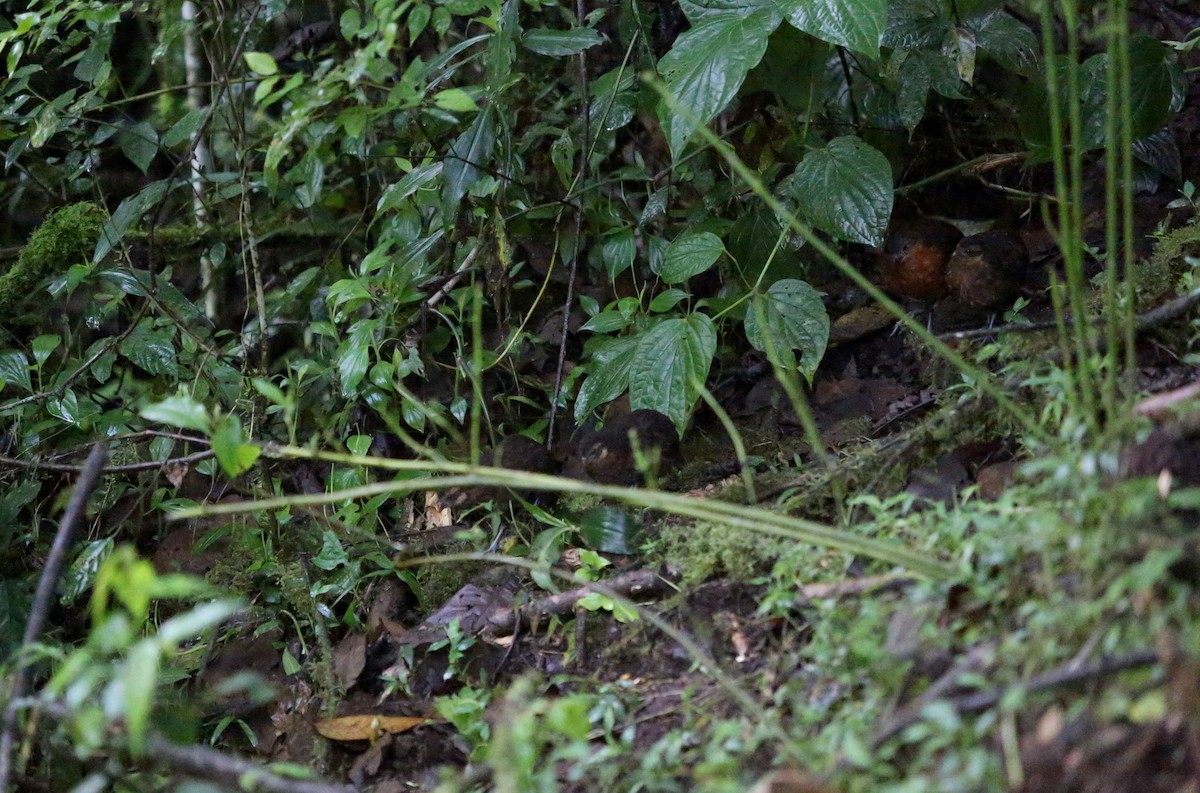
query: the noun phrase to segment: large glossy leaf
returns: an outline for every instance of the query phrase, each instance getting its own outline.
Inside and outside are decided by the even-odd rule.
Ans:
[[[1133,38],[1130,44],[1130,69],[1132,137],[1139,138],[1152,133],[1165,123],[1170,108],[1172,95],[1172,72],[1174,68],[1168,59],[1168,50],[1160,41],[1148,36],[1141,35]]]
[[[881,44],[891,50],[929,50],[938,48],[953,24],[948,6],[938,0],[894,0],[889,5],[887,22]]]
[[[781,13],[772,5],[763,3],[705,14],[694,26],[679,37],[672,48],[659,62],[659,70],[677,107],[673,108],[665,103],[660,107],[659,115],[673,155],[677,159],[699,124],[706,124],[732,100],[748,73],[762,58],[770,35],[782,21]]]
[[[1169,114],[1172,100],[1172,76],[1174,68],[1166,59],[1166,49],[1159,41],[1140,35],[1132,40],[1130,46],[1131,92],[1130,121],[1133,137],[1138,138],[1151,134],[1163,124]],[[1104,146],[1109,62],[1107,54],[1101,53],[1090,58],[1080,67],[1082,141],[1087,150]],[[1051,143],[1049,112],[1049,94],[1043,80],[1030,82],[1023,99],[1021,129],[1027,143],[1041,155],[1048,156]],[[1058,61],[1061,101],[1066,100],[1065,62]]]
[[[973,58],[969,64],[963,58],[974,57],[961,54],[966,43],[952,35],[951,40],[956,42],[957,51],[954,57],[927,51],[914,51],[893,57],[899,64],[896,71],[895,88],[896,111],[902,124],[911,130],[923,119],[929,91],[933,90],[944,96],[957,97],[961,95],[959,88],[964,78],[960,69],[974,69]]]
[[[600,253],[608,278],[612,280],[632,266],[636,253],[636,241],[633,229],[623,226],[614,232],[605,235],[602,239]]]
[[[786,351],[799,350],[803,354],[798,368],[810,382],[824,354],[829,336],[830,322],[820,294],[806,282],[794,279],[776,281],[766,292],[755,295],[746,316],[745,325],[748,340],[757,349],[773,354],[781,361],[787,361],[789,357],[782,354]]]
[[[880,45],[887,20],[887,0],[776,0],[776,5],[792,25],[817,38],[864,54],[873,58],[878,57]]]
[[[606,553],[626,555],[632,553],[640,525],[625,509],[610,504],[587,509],[579,518],[580,535],[586,547]]]
[[[630,401],[632,409],[650,408],[665,413],[680,430],[686,425],[689,410],[699,396],[695,384],[705,382],[716,350],[716,330],[711,320],[704,314],[694,313],[686,317],[663,321],[639,336],[637,350],[629,372]]]
[[[1037,37],[1028,26],[1010,15],[1002,8],[968,21],[967,25],[974,30],[979,55],[993,59],[1005,68],[1022,75],[1035,76],[1039,68],[1039,43]]]
[[[808,152],[787,184],[798,204],[802,218],[823,231],[843,239],[870,245],[881,245],[893,203],[893,185],[891,167],[884,155],[857,137],[848,136],[832,139],[825,148]]]

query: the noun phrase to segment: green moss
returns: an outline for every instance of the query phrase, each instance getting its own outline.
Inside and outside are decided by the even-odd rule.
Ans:
[[[699,521],[692,523],[668,523],[662,527],[661,536],[666,558],[679,569],[685,585],[692,585],[711,578],[722,576],[745,581],[761,575],[768,570],[772,561],[794,542],[750,531],[734,530],[724,524]]]
[[[62,207],[50,214],[22,249],[18,262],[0,278],[0,313],[10,314],[14,308],[31,295],[40,283],[49,277],[63,272],[72,265],[89,258],[108,218],[104,210],[89,201]]]
[[[1159,240],[1149,261],[1139,266],[1138,274],[1140,281],[1144,281],[1148,273],[1159,275],[1172,272],[1178,275],[1181,268],[1185,267],[1185,257],[1200,256],[1200,225],[1188,225],[1173,230],[1163,235]]]

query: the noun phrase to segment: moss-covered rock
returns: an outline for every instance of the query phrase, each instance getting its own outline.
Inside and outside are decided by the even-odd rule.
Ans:
[[[63,207],[50,214],[22,249],[17,263],[6,273],[0,277],[0,316],[10,316],[12,311],[31,295],[38,285],[48,277],[63,272],[70,266],[90,257],[108,217],[103,209],[89,201]]]

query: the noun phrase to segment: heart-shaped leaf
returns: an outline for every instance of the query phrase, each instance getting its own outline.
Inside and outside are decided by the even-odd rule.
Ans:
[[[747,338],[755,348],[775,355],[779,361],[786,362],[790,356],[781,355],[784,351],[801,350],[803,355],[798,369],[810,382],[824,354],[829,337],[830,323],[820,294],[806,282],[794,279],[776,281],[766,292],[754,296],[745,320]]]
[[[699,396],[694,383],[705,383],[716,349],[716,330],[710,318],[703,314],[693,313],[687,317],[665,320],[638,337],[637,349],[629,371],[630,404],[633,410],[648,408],[666,414],[680,430],[686,425],[688,412]]]
[[[815,227],[842,239],[869,245],[881,245],[893,202],[893,179],[890,165],[884,155],[857,137],[847,136],[833,139],[824,148],[808,152],[786,184],[799,205],[801,216]]]

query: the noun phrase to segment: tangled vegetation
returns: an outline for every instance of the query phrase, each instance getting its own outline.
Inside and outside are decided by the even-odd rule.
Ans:
[[[0,24],[0,148],[4,155],[0,306],[0,658],[3,662],[0,786],[24,790],[654,790],[1193,790],[1200,782],[1199,640],[1194,399],[1198,254],[1193,181],[1200,166],[1198,19],[1187,3],[964,0],[753,0],[558,4],[550,0],[337,0],[291,3],[23,0]],[[980,275],[994,249],[961,247],[983,231],[1029,260]],[[954,226],[942,260],[912,264],[932,222]]]

